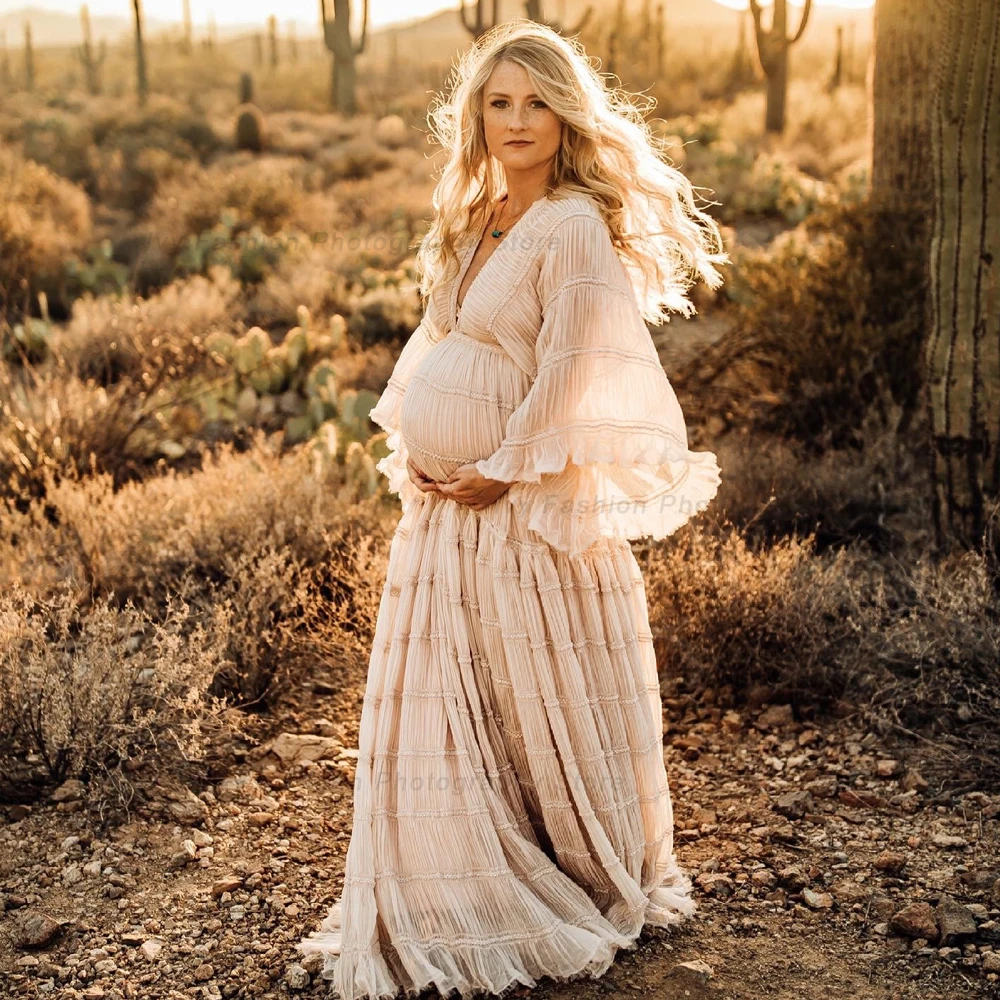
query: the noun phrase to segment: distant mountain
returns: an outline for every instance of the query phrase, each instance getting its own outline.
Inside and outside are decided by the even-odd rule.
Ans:
[[[412,52],[416,45],[425,52],[439,56],[443,50],[464,48],[471,38],[459,21],[457,0],[452,7],[426,17],[377,28],[369,32],[373,53],[378,57],[392,34]],[[24,21],[31,22],[33,42],[36,46],[78,45],[83,39],[79,15],[32,6],[0,14],[0,33],[5,32],[8,49],[16,49],[22,44]],[[724,32],[728,37],[736,32],[742,13],[713,0],[665,0],[667,32],[688,30]],[[615,10],[618,0],[547,0],[543,4],[544,15],[575,27],[587,6],[593,6],[597,16],[607,16]],[[812,23],[828,27],[835,24],[856,22],[862,36],[871,35],[872,12],[813,6]],[[133,29],[130,17],[92,15],[91,20],[92,35],[95,41],[105,38],[110,43],[131,37]],[[219,25],[216,34],[220,40],[242,36],[264,29],[263,22],[238,25]],[[523,0],[499,0],[498,7],[503,20],[525,15]],[[180,22],[146,17],[144,24],[147,34],[154,35],[165,30],[178,31]],[[300,39],[319,36],[318,23],[298,22],[295,31]],[[630,16],[638,16],[642,0],[630,0],[626,7]],[[196,37],[204,35],[204,25],[195,24]],[[285,32],[287,22],[280,21],[281,31]],[[358,20],[354,17],[355,34]]]
[[[0,33],[5,32],[8,50],[15,50],[23,44],[25,20],[31,23],[33,45],[40,47],[76,45],[82,43],[82,28],[79,15],[36,7],[27,7],[16,11],[0,13]],[[131,40],[134,30],[132,17],[95,15],[90,16],[92,38],[97,43],[103,38],[110,44],[123,40]],[[216,37],[221,40],[244,36],[252,32],[264,30],[265,26],[263,22],[238,25],[217,25]],[[180,21],[159,19],[146,16],[143,21],[144,33],[151,37],[163,31],[180,32]],[[296,23],[296,34],[301,39],[318,35],[318,14],[316,24]],[[203,37],[207,29],[203,22],[195,21],[194,32],[196,39]],[[279,27],[282,32],[286,30],[288,21],[280,20]]]
[[[413,21],[381,27],[372,33],[371,53],[378,59],[384,53],[389,37],[395,32],[400,51],[419,51],[438,59],[443,50],[464,49],[471,37],[459,21],[457,1],[453,8]],[[743,12],[712,0],[665,0],[667,33],[696,32],[699,36],[716,33],[728,40],[736,40]],[[837,24],[855,24],[859,41],[871,37],[872,10],[852,10],[814,5],[810,21],[810,28],[820,27],[826,34]],[[560,20],[571,27],[576,26],[588,6],[593,6],[596,17],[607,18],[617,8],[617,0],[544,0],[543,16]],[[499,15],[506,20],[523,15],[524,7],[522,0],[499,0]],[[629,17],[638,17],[643,0],[628,0],[626,7]],[[792,8],[792,24],[797,23],[798,9]]]
[[[8,50],[17,50],[23,43],[25,22],[30,23],[33,47],[76,45],[82,41],[82,29],[79,15],[35,7],[27,7],[19,10],[0,14],[0,33],[5,33]],[[123,34],[132,30],[130,19],[118,16],[91,15],[91,34],[95,42],[104,39],[110,44],[118,41]],[[147,19],[146,26],[153,29],[157,23]]]

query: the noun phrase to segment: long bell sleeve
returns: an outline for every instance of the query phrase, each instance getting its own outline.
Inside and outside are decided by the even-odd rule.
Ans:
[[[666,537],[707,506],[717,492],[721,477],[714,453],[689,451],[684,417],[638,307],[628,276],[601,217],[575,213],[556,225],[544,248],[536,282],[543,320],[535,346],[536,375],[525,399],[510,415],[501,447],[475,467],[486,478],[519,484],[508,492],[525,523],[558,549],[577,556],[601,537]]]
[[[387,432],[386,444],[391,451],[376,464],[376,469],[388,478],[388,491],[399,494],[401,506],[405,509],[411,499],[421,493],[411,481],[406,467],[409,456],[400,431],[400,415],[404,396],[408,385],[414,373],[429,351],[441,338],[441,333],[426,314],[404,345],[391,374],[386,387],[376,404],[369,413],[369,418]]]

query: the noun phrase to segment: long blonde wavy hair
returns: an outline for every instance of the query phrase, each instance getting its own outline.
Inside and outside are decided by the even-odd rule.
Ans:
[[[428,115],[431,135],[449,154],[431,198],[436,214],[416,253],[416,268],[425,297],[458,266],[458,244],[470,231],[480,234],[505,187],[503,165],[487,151],[483,121],[483,92],[490,75],[502,59],[524,67],[537,93],[564,125],[547,194],[557,190],[588,195],[596,202],[627,272],[644,319],[658,325],[676,311],[690,317],[696,310],[686,293],[699,277],[714,289],[724,280],[715,265],[728,263],[719,227],[700,205],[691,181],[668,161],[664,141],[654,134],[634,96],[605,82],[577,40],[564,38],[547,26],[522,18],[494,26],[463,54],[445,86],[451,96],[434,98]]]

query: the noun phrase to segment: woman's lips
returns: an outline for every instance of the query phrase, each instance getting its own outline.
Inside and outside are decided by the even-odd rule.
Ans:
[[[525,146],[533,143],[529,140],[513,140],[506,143],[508,145],[521,146]]]

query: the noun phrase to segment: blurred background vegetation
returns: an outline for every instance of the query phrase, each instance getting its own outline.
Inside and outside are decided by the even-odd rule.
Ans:
[[[428,225],[438,150],[426,141],[427,102],[446,82],[453,56],[492,23],[492,3],[464,4],[403,25],[366,26],[360,5],[329,0],[322,34],[279,28],[275,17],[251,31],[195,30],[191,21],[151,28],[140,5],[99,32],[84,8],[73,44],[46,44],[64,21],[4,16],[0,70],[0,664],[0,776],[4,795],[26,801],[69,775],[118,784],[128,773],[175,767],[197,774],[224,770],[233,739],[259,739],[280,707],[322,676],[343,685],[363,677],[398,503],[374,468],[387,445],[367,416],[420,314],[412,252]],[[927,769],[942,783],[967,784],[996,776],[1000,689],[995,558],[988,546],[942,551],[933,530],[933,492],[916,354],[924,338],[925,248],[873,191],[873,12],[823,6],[736,10],[708,0],[660,3],[529,4],[504,16],[554,17],[627,90],[648,94],[654,127],[722,224],[732,259],[722,290],[695,289],[699,315],[651,331],[688,419],[692,446],[717,452],[724,480],[714,508],[667,541],[635,547],[644,561],[663,677],[682,675],[722,706],[785,697],[801,712],[854,712],[878,730],[919,735]]]

